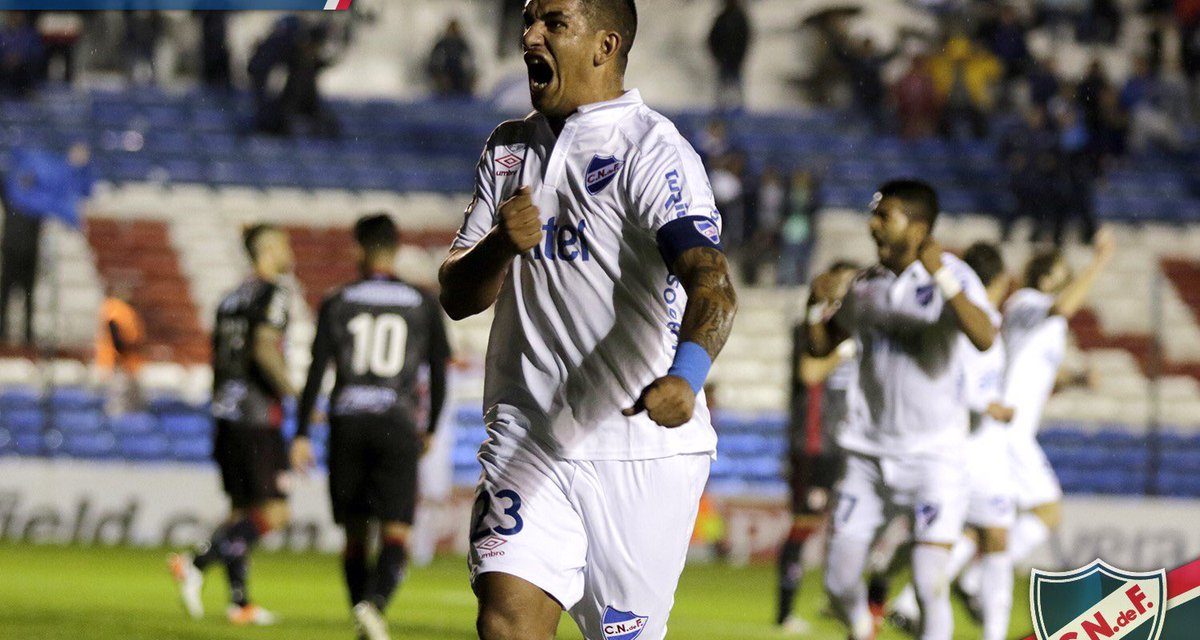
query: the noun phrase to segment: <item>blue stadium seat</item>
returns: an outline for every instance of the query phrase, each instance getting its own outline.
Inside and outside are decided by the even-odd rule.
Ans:
[[[213,442],[211,436],[200,436],[196,437],[185,437],[172,440],[169,445],[171,458],[179,461],[194,462],[208,461],[212,459],[212,450]]]
[[[95,459],[102,459],[111,457],[115,451],[115,441],[111,433],[101,431],[86,433],[70,433],[65,436],[60,452],[74,458]]]
[[[35,456],[40,455],[45,452],[43,448],[43,439],[40,433],[32,432],[17,432],[13,434],[13,442],[12,451],[21,456]]]
[[[105,423],[105,416],[98,410],[63,410],[50,413],[53,425],[65,434],[86,433],[93,433],[102,429]]]
[[[30,387],[8,387],[0,391],[0,411],[5,411],[15,409],[33,409],[38,408],[41,404],[41,395],[34,389]]]
[[[4,455],[15,451],[16,445],[14,434],[4,427],[0,426],[0,455]]]
[[[157,433],[149,434],[127,435],[117,438],[117,449],[123,458],[133,460],[158,460],[167,459],[170,453],[170,442],[164,434]]]
[[[131,435],[152,433],[160,430],[158,420],[153,414],[145,412],[123,414],[110,419],[110,428],[113,433],[119,435]]]
[[[61,387],[53,390],[50,396],[50,408],[56,411],[85,410],[99,410],[103,404],[103,399],[99,394],[87,389],[76,387]]]
[[[39,407],[8,410],[3,412],[3,420],[6,426],[15,433],[39,433],[43,430],[45,423],[44,413]]]
[[[207,435],[212,433],[213,425],[211,417],[205,414],[195,412],[191,413],[169,413],[160,415],[160,422],[162,431],[174,437],[181,437]]]

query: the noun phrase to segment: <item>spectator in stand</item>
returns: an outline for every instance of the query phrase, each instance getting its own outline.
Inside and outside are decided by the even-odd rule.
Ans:
[[[1028,215],[1034,222],[1035,232],[1044,228],[1043,220],[1053,220],[1060,202],[1061,182],[1063,175],[1058,139],[1049,122],[1045,108],[1035,104],[1026,108],[1023,121],[1006,134],[999,148],[1000,158],[1008,172],[1011,191],[1015,202],[1015,210],[1009,211],[1002,221],[1002,237],[1006,242],[1010,237],[1013,226],[1020,217]]]
[[[1095,149],[1094,153],[1102,164],[1125,155],[1127,148],[1127,139],[1129,128],[1129,120],[1128,115],[1121,106],[1118,90],[1110,85],[1106,85],[1101,88],[1098,101],[1099,106],[1096,127],[1092,129]]]
[[[1183,149],[1183,135],[1178,122],[1174,121],[1164,107],[1164,91],[1159,78],[1154,75],[1147,59],[1142,56],[1134,59],[1134,70],[1121,91],[1120,100],[1122,108],[1130,115],[1129,143],[1134,152],[1143,153],[1155,144],[1174,153]]]
[[[52,78],[68,84],[74,82],[75,72],[75,50],[83,32],[83,19],[79,12],[63,11],[42,11],[37,20],[37,29],[41,36],[45,52],[45,71],[42,78],[48,79]],[[55,75],[51,71],[59,71]]]
[[[936,131],[940,120],[939,103],[933,78],[929,70],[929,58],[922,53],[913,58],[908,69],[892,88],[892,92],[900,127],[900,135],[907,139],[916,139],[932,136]]]
[[[1038,233],[1039,237],[1051,235],[1055,246],[1061,246],[1068,225],[1072,218],[1079,218],[1081,239],[1089,244],[1096,230],[1093,207],[1095,184],[1099,176],[1099,164],[1092,139],[1081,110],[1071,92],[1065,92],[1061,99],[1055,102],[1054,110],[1066,180],[1063,186],[1064,195],[1062,208],[1058,206],[1049,220],[1043,220],[1043,227]]]
[[[820,206],[819,197],[819,185],[814,175],[810,170],[801,169],[793,172],[788,189],[785,217],[779,235],[779,262],[777,270],[777,285],[782,286],[793,287],[806,283],[810,258],[813,234],[817,212]]]
[[[46,218],[55,218],[74,228],[80,227],[80,201],[91,192],[93,178],[89,168],[90,151],[86,145],[76,144],[70,150],[66,158],[47,152],[25,149],[14,150],[9,174],[4,182],[3,199],[5,218],[0,247],[0,340],[9,341],[9,303],[12,293],[19,288],[24,295],[24,341],[26,346],[34,346],[34,325],[35,290],[42,226]]]
[[[43,74],[45,52],[41,37],[34,25],[30,23],[28,13],[21,11],[6,11],[4,17],[4,24],[0,31],[0,94],[13,97],[24,97],[35,87],[38,80]]]
[[[131,83],[147,85],[155,84],[159,78],[155,61],[158,45],[164,31],[163,19],[158,11],[138,10],[122,12],[125,27],[124,42],[127,67],[127,77]]]
[[[868,119],[877,133],[882,133],[885,129],[885,108],[886,90],[882,76],[884,67],[891,56],[880,53],[871,38],[864,38],[848,45],[846,52],[846,66],[854,80],[851,85],[856,110]]]
[[[144,363],[143,350],[145,338],[145,330],[141,317],[132,305],[133,289],[130,282],[120,281],[110,286],[107,296],[100,308],[100,314],[95,342],[95,364],[99,374],[101,384],[107,393],[106,412],[110,415],[119,415],[136,409],[140,404],[140,394],[137,383],[137,375]]]
[[[232,89],[231,62],[228,41],[228,23],[229,11],[196,11],[201,24],[201,81],[209,88],[228,91]]]
[[[1200,92],[1200,0],[1178,0],[1175,4],[1175,15],[1180,28],[1181,65],[1184,72],[1192,83],[1194,92]]]
[[[1087,72],[1076,88],[1076,97],[1084,117],[1084,122],[1090,131],[1098,131],[1101,127],[1101,95],[1110,85],[1108,78],[1099,59],[1094,59],[1090,64]]]
[[[1006,103],[1010,102],[1013,89],[1017,81],[1027,73],[1031,65],[1032,60],[1027,44],[1027,29],[1017,8],[1013,2],[1006,0],[1000,9],[997,22],[990,34],[989,40],[990,50],[1004,66],[1004,88],[1003,93]]]
[[[1033,67],[1029,70],[1026,81],[1028,86],[1030,103],[1045,107],[1051,99],[1059,93],[1060,81],[1052,66],[1051,60],[1047,57],[1043,56],[1035,59]]]
[[[718,80],[717,103],[723,107],[740,107],[743,102],[743,70],[746,57],[753,38],[749,17],[739,0],[724,0],[724,7],[713,23],[708,38],[708,48],[717,66]]]
[[[476,68],[471,47],[462,34],[460,22],[456,19],[452,19],[448,23],[444,33],[434,46],[429,56],[428,71],[435,93],[442,96],[453,97],[466,97],[472,95],[476,76]]]
[[[748,284],[755,285],[759,284],[761,268],[768,263],[777,261],[781,226],[787,214],[787,191],[784,175],[776,165],[768,165],[760,178],[750,217],[752,233],[748,239],[744,267],[744,279]]]
[[[327,33],[322,27],[310,27],[294,16],[287,16],[277,21],[271,33],[257,46],[249,64],[249,69],[256,102],[256,128],[261,132],[276,135],[291,135],[298,124],[306,124],[314,134],[326,137],[337,136],[339,126],[335,117],[324,104],[317,82],[320,72],[331,63],[322,57],[321,50]],[[268,82],[271,72],[281,66],[285,67],[287,79],[281,92],[276,97],[270,93]]]
[[[984,138],[988,129],[988,119],[995,105],[996,88],[1003,71],[999,61],[989,53],[978,48],[964,35],[954,35],[947,40],[941,54],[932,60],[931,71],[941,106],[941,129],[944,136],[957,137],[964,126],[974,138]]]

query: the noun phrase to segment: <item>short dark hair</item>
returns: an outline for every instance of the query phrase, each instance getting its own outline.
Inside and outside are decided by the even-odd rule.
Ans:
[[[903,201],[908,206],[906,213],[927,223],[932,230],[940,210],[940,205],[936,190],[929,184],[923,181],[914,179],[899,179],[886,182],[879,190],[879,194],[883,197],[893,197]]]
[[[1061,252],[1056,248],[1051,247],[1037,250],[1027,263],[1024,275],[1025,287],[1038,288],[1038,284],[1042,277],[1048,275],[1062,258]]]
[[[259,249],[258,244],[261,237],[268,233],[281,230],[276,225],[268,223],[257,223],[244,228],[242,234],[243,244],[246,252],[252,261],[257,259]]]
[[[985,286],[990,286],[1004,271],[1004,264],[1003,259],[997,247],[993,244],[985,242],[977,242],[969,247],[963,254],[963,260],[976,274]]]
[[[394,249],[399,245],[400,237],[398,227],[389,215],[385,213],[376,213],[363,216],[354,225],[353,232],[355,240],[366,251],[386,249]]]
[[[619,67],[623,72],[626,67],[629,55],[635,41],[638,28],[638,16],[635,0],[580,0],[584,7],[591,25],[596,29],[605,29],[613,31],[619,34],[621,39],[621,48],[618,54]]]

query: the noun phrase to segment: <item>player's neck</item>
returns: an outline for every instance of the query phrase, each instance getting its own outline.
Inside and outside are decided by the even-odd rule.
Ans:
[[[883,266],[887,268],[895,274],[900,275],[910,267],[913,263],[917,261],[917,257],[915,254],[911,255],[907,255],[895,260],[883,262]]]
[[[580,98],[578,106],[565,116],[546,116],[548,122],[555,135],[559,135],[565,126],[567,119],[579,112],[579,108],[594,104],[615,100],[623,96],[626,92],[622,80],[614,83],[608,83],[605,87],[588,93]]]

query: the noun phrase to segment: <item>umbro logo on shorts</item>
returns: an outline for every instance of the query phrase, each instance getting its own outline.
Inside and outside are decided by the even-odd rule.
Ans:
[[[476,545],[477,549],[488,551],[493,550],[507,543],[506,540],[493,536],[483,540]]]
[[[628,611],[620,611],[608,605],[603,612],[602,623],[602,629],[605,640],[634,640],[640,636],[648,621],[648,617],[638,615]]]

